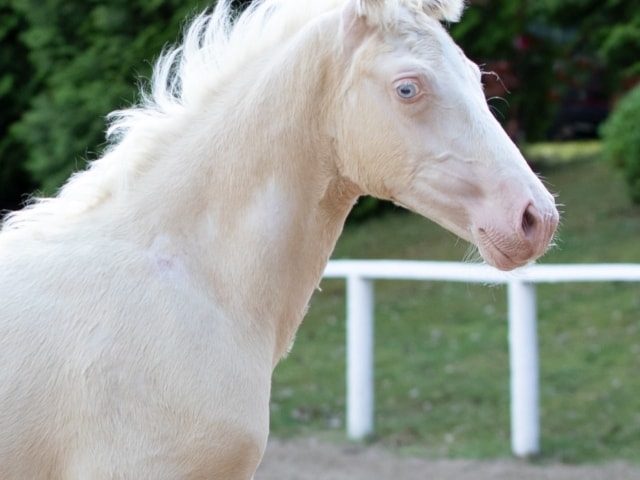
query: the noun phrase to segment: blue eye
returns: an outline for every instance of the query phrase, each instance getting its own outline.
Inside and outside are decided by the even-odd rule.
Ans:
[[[418,94],[418,87],[414,83],[408,82],[404,82],[396,87],[396,91],[399,97],[403,99],[411,99]]]

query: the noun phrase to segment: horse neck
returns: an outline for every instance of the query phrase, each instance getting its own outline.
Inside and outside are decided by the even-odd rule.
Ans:
[[[212,132],[200,127],[160,141],[166,148],[155,161],[155,167],[140,178],[144,186],[135,189],[135,197],[124,203],[144,207],[136,210],[129,207],[127,223],[138,226],[147,248],[159,255],[176,254],[179,244],[189,270],[217,304],[235,315],[234,321],[247,326],[247,331],[273,341],[274,364],[286,351],[305,312],[310,296],[317,287],[348,213],[359,193],[355,186],[339,176],[326,123],[331,109],[318,99],[331,98],[322,58],[302,62],[288,61],[275,67],[256,86],[249,66],[246,77],[237,79],[225,95],[211,98],[219,113]],[[201,108],[185,125],[211,125],[211,108]],[[164,196],[162,205],[149,205],[152,189]],[[293,52],[283,52],[290,59]]]

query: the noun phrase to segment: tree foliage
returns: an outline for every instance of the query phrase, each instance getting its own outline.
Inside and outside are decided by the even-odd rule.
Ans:
[[[75,2],[64,0],[9,0],[14,16],[23,19],[24,26],[15,45],[16,49],[26,50],[27,66],[31,71],[33,85],[28,105],[22,116],[11,126],[11,133],[17,141],[28,147],[25,166],[31,176],[46,192],[51,193],[66,179],[72,170],[83,167],[84,159],[97,154],[104,137],[104,118],[107,113],[132,103],[135,99],[137,76],[148,76],[152,61],[169,39],[176,39],[183,18],[196,11],[197,1],[186,2],[179,0],[152,0],[140,1],[122,0]],[[23,85],[17,84],[12,89],[20,89]]]
[[[30,190],[32,186],[24,166],[24,161],[28,155],[28,151],[21,142],[17,140],[15,136],[9,134],[12,125],[19,120],[23,112],[27,109],[30,97],[34,90],[34,85],[31,66],[25,59],[27,55],[27,50],[18,40],[20,32],[24,30],[26,23],[24,17],[11,10],[6,0],[0,0],[0,53],[0,121],[0,208],[15,208],[22,194]]]
[[[611,79],[616,83],[626,76],[640,74],[640,10],[636,2],[625,0],[565,0],[561,2],[554,0],[538,0],[537,8],[544,11],[549,23],[562,27],[575,33],[567,40],[572,51],[587,51],[598,57],[608,68]]]
[[[640,131],[637,127],[640,123],[640,84],[620,100],[617,107],[602,128],[603,142],[603,148],[606,155],[622,171],[629,189],[630,197],[634,203],[640,204]]]

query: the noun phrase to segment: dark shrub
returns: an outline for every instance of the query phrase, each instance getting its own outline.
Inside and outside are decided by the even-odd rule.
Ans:
[[[640,85],[638,85],[621,99],[612,113],[601,129],[601,133],[603,140],[603,149],[605,154],[616,166],[620,168],[629,187],[631,198],[634,203],[640,204]]]

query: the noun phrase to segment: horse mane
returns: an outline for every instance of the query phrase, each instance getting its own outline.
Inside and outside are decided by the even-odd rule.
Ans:
[[[233,77],[247,61],[272,49],[292,35],[316,16],[339,5],[344,0],[319,0],[309,3],[296,0],[257,0],[240,14],[233,9],[230,0],[219,0],[213,10],[206,10],[194,18],[184,31],[181,43],[163,51],[154,66],[150,84],[140,88],[138,105],[115,111],[107,116],[108,128],[106,134],[107,146],[103,155],[89,163],[86,169],[73,173],[54,197],[32,197],[23,209],[8,214],[1,223],[2,231],[15,230],[45,222],[49,226],[86,212],[125,188],[134,173],[145,169],[145,163],[154,160],[148,158],[146,146],[176,125],[176,120],[194,109],[198,109],[204,99],[211,97],[222,82]]]
[[[180,118],[206,104],[224,82],[229,81],[249,61],[273,50],[318,16],[343,5],[346,0],[315,0],[311,2],[296,0],[256,0],[240,14],[235,13],[230,0],[219,0],[213,10],[208,10],[195,17],[185,30],[181,43],[162,52],[154,66],[149,89],[140,88],[140,103],[131,107],[115,111],[108,115],[107,146],[103,155],[90,163],[86,169],[74,173],[53,198],[33,197],[23,209],[7,214],[1,226],[1,231],[17,230],[29,225],[45,224],[49,227],[86,212],[126,188],[134,174],[146,170],[147,162],[153,161],[148,152],[154,141],[176,128]],[[452,21],[462,10],[463,0],[357,0],[357,13],[382,26],[394,23],[402,10]]]

